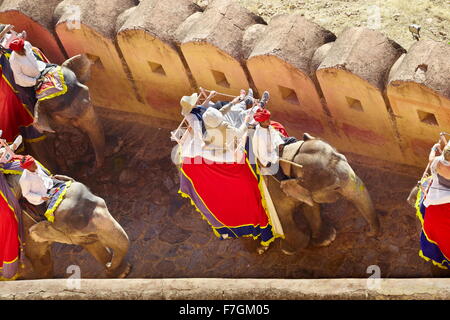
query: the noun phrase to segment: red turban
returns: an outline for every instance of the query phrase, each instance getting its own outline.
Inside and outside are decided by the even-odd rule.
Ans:
[[[270,111],[269,111],[266,109],[258,109],[254,116],[255,121],[259,122],[263,122],[269,120],[271,115]]]
[[[24,156],[20,162],[20,164],[21,168],[26,169],[30,168],[34,163],[35,165],[35,160],[32,156],[26,155],[28,156]]]
[[[23,49],[24,47],[25,42],[24,39],[21,38],[17,38],[10,43],[9,48],[14,51],[19,51]]]

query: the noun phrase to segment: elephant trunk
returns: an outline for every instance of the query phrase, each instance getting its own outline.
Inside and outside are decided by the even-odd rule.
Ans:
[[[78,121],[78,127],[88,135],[93,146],[95,152],[96,158],[96,168],[100,168],[104,164],[105,154],[105,137],[103,127],[91,103],[83,115]]]
[[[411,191],[407,199],[407,201],[414,209],[416,205],[417,196],[419,191],[419,187],[417,186],[415,186]]]
[[[349,183],[342,189],[342,194],[345,198],[353,203],[369,225],[370,229],[368,236],[377,236],[380,232],[380,223],[377,215],[374,208],[372,200],[366,187],[359,177],[352,171],[351,172]]]

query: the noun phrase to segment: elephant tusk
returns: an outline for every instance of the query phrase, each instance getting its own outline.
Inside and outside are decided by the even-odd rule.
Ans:
[[[294,162],[280,158],[279,161],[284,161],[282,162],[288,163],[294,166],[301,168],[303,168],[303,166]]]

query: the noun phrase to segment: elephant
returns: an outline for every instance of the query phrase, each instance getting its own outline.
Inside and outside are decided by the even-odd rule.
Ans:
[[[42,132],[54,132],[51,127],[51,123],[59,124],[64,126],[69,125],[79,128],[83,133],[87,134],[94,148],[96,160],[96,168],[100,168],[104,164],[105,142],[105,137],[102,125],[99,120],[92,104],[88,87],[84,84],[89,80],[92,63],[84,53],[73,57],[67,60],[61,65],[64,79],[68,89],[66,94],[38,102],[34,108],[35,127]],[[54,168],[54,150],[45,143],[32,143],[30,146],[37,158],[41,159],[45,163],[52,163]],[[0,30],[5,30],[5,25],[0,25]]]
[[[130,241],[125,231],[109,212],[105,202],[102,198],[94,195],[84,184],[74,181],[68,189],[65,197],[56,210],[54,222],[45,221],[37,222],[26,210],[22,210],[22,218],[24,230],[24,247],[25,255],[31,263],[34,271],[34,277],[39,279],[52,278],[53,274],[53,265],[51,255],[51,244],[55,242],[78,245],[86,249],[104,268],[108,277],[125,278],[131,271],[131,264],[127,262],[125,258],[130,245]],[[7,174],[6,179],[17,200],[22,196],[19,182],[21,175]]]
[[[369,226],[368,236],[375,237],[380,234],[380,223],[367,189],[359,177],[354,173],[345,156],[339,153],[329,144],[324,141],[305,134],[303,138],[303,142],[297,151],[292,161],[301,166],[292,166],[288,180],[278,181],[272,176],[265,176],[268,189],[284,230],[285,236],[281,243],[281,248],[284,253],[290,255],[295,254],[298,250],[308,246],[326,246],[332,243],[336,236],[336,230],[322,221],[320,209],[320,204],[336,202],[341,197],[352,202],[367,222]],[[294,220],[294,215],[298,213],[300,208],[308,224],[311,232],[309,236],[299,230]],[[283,159],[284,150],[281,155]]]

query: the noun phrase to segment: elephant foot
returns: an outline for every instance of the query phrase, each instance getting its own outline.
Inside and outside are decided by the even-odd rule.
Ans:
[[[287,242],[286,241],[282,241],[281,244],[281,250],[285,255],[292,256],[296,254],[296,250]]]
[[[379,228],[377,229],[372,229],[366,233],[368,237],[375,238],[377,238],[380,234],[380,230]]]
[[[130,263],[126,262],[127,263],[123,263],[122,266],[114,270],[111,270],[107,269],[106,273],[107,277],[110,278],[117,278],[121,279],[125,278],[130,274],[132,270],[132,266]],[[107,266],[107,268],[109,267],[110,263],[108,263]]]
[[[257,254],[261,255],[264,254],[268,249],[269,251],[269,246],[262,246],[262,245],[258,247],[256,251],[257,253]]]
[[[369,224],[370,230],[366,233],[368,237],[376,238],[377,237],[381,234],[381,229],[380,225],[379,220],[377,220],[371,224]]]
[[[330,245],[336,238],[336,232],[335,228],[331,227],[330,226],[330,231],[326,233],[325,232],[326,236],[321,236],[317,238],[314,238],[314,236],[311,240],[311,245],[317,247],[325,247]]]

